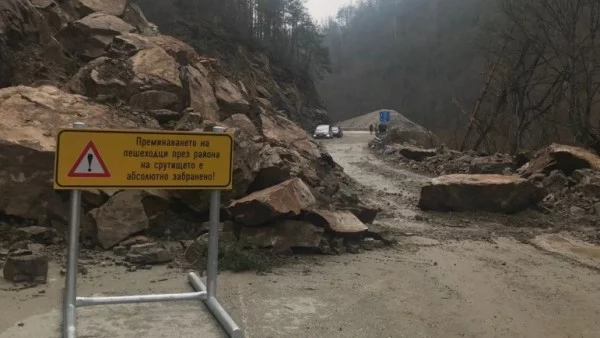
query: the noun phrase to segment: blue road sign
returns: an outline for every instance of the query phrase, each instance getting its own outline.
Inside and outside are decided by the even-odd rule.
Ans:
[[[391,117],[390,115],[390,111],[380,111],[380,122],[384,123],[389,122]]]

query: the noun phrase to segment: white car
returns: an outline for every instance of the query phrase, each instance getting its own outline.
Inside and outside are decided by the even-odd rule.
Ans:
[[[330,125],[319,125],[315,130],[313,137],[316,139],[323,138],[331,139],[333,136]]]

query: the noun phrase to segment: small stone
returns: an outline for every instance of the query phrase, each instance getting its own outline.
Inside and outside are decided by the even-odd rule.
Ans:
[[[38,226],[31,226],[20,228],[15,230],[15,235],[17,240],[30,240],[37,243],[46,244],[52,244],[54,238],[56,233],[54,229]]]
[[[29,250],[29,246],[30,242],[27,240],[23,240],[13,243],[9,248],[9,252],[11,252],[19,250]]]
[[[424,216],[420,215],[415,215],[415,220],[421,222],[426,221],[426,218]]]
[[[550,204],[552,204],[556,202],[556,198],[554,194],[549,194],[543,199],[543,203]]]
[[[366,237],[362,243],[362,247],[366,250],[370,250],[379,249],[385,247],[385,243],[383,241],[368,237],[367,239]]]
[[[129,266],[127,269],[128,272],[133,272],[137,271],[137,267],[132,265],[133,266]]]
[[[347,252],[354,254],[356,254],[360,252],[360,246],[358,243],[352,242],[346,242],[345,245]]]
[[[38,293],[40,294],[44,294],[47,292],[44,290],[39,290]]]
[[[126,256],[126,260],[131,263],[138,264],[158,264],[170,262],[172,258],[171,254],[165,249],[159,246],[155,243],[147,243],[145,244],[133,245],[129,252]]]
[[[144,236],[136,236],[121,242],[119,245],[128,248],[135,245],[142,244],[150,243],[152,241],[151,240]]]
[[[124,264],[124,262],[120,261],[116,261],[115,264],[117,266],[123,266]]]
[[[595,203],[593,207],[594,212],[596,215],[600,215],[600,203]]]
[[[139,267],[141,268],[139,269],[150,270],[152,269],[152,265],[144,265]]]
[[[24,282],[41,283],[45,284],[47,280],[48,270],[48,257],[39,255],[27,255],[23,256],[12,256],[8,258],[3,269],[4,278],[9,281],[14,282]]]
[[[127,253],[127,248],[124,246],[115,246],[113,249],[113,254],[115,254],[117,256],[125,256]]]
[[[19,322],[18,325],[19,327],[23,327],[24,325],[24,323],[23,322]]]
[[[577,206],[572,206],[571,205],[570,210],[571,215],[581,217],[579,216],[584,216],[586,213],[585,209],[582,208]]]
[[[17,250],[9,251],[9,257],[15,257],[31,255],[33,254],[32,250],[26,249],[15,249]]]

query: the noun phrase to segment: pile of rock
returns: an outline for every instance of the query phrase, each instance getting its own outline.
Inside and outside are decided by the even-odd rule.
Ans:
[[[533,159],[519,170],[522,176],[532,181],[541,183],[549,192],[542,204],[547,210],[578,218],[595,215],[600,217],[600,157],[591,151],[581,148],[557,144],[553,144],[537,153]]]
[[[431,184],[423,188],[419,205],[422,209],[459,211],[476,210],[510,213],[522,210],[540,204],[545,210],[575,217],[582,217],[586,215],[600,215],[600,157],[591,151],[581,148],[557,144],[553,144],[533,155],[532,159],[516,171],[519,175],[512,175],[508,169],[505,175],[448,175],[433,179]],[[478,159],[490,166],[489,161]],[[500,155],[498,163],[504,163]],[[471,164],[475,163],[477,159],[472,159]]]
[[[519,164],[516,158],[507,154],[498,153],[493,155],[487,155],[473,151],[463,152],[448,149],[443,146],[436,148],[422,148],[407,144],[392,144],[384,145],[380,142],[372,142],[371,146],[381,157],[401,164],[421,173],[437,175],[462,174],[498,174],[505,175],[514,174]]]
[[[330,242],[338,239],[353,238],[359,241],[365,238],[374,239],[364,222],[372,222],[373,218],[366,218],[360,219],[350,211],[333,211],[320,208],[317,200],[307,185],[300,178],[295,178],[272,187],[256,192],[238,200],[233,201],[227,209],[234,221],[223,224],[220,230],[228,245],[234,245],[242,249],[268,249],[275,253],[281,253],[290,252],[295,249],[308,249],[314,252],[328,253],[327,248],[331,246]],[[185,257],[190,262],[197,262],[206,255],[207,234],[203,234],[193,243],[189,244]]]
[[[422,189],[419,207],[425,210],[456,211],[470,211],[477,210],[507,213],[517,212],[540,204],[544,210],[580,218],[584,216],[600,215],[600,158],[593,152],[582,148],[557,144],[553,144],[533,154],[521,154],[514,156],[503,154],[486,155],[471,151],[462,153],[442,147],[434,149],[421,148],[408,144],[386,144],[380,141],[371,142],[370,147],[384,159],[394,161],[417,171],[441,176],[433,179],[431,183]]]
[[[0,2],[0,31],[12,33],[0,36],[0,55],[15,67],[1,67],[3,86],[25,84],[0,89],[0,161],[4,164],[0,174],[0,215],[31,223],[39,227],[37,236],[44,237],[46,229],[55,229],[63,237],[68,225],[68,195],[53,190],[51,186],[55,146],[56,129],[81,120],[90,128],[123,129],[209,130],[217,124],[235,135],[233,191],[224,194],[224,203],[233,203],[223,214],[245,227],[272,226],[286,220],[301,221],[296,219],[310,213],[321,227],[328,225],[332,231],[357,233],[365,230],[365,222],[370,223],[377,213],[354,193],[356,185],[312,138],[291,120],[276,113],[268,98],[251,96],[246,87],[258,88],[260,84],[243,82],[224,73],[216,60],[201,56],[186,43],[159,33],[155,26],[148,22],[139,8],[127,0],[95,1],[84,0],[62,1],[26,1],[8,0]],[[202,234],[201,225],[208,217],[209,195],[203,191],[158,191],[149,189],[142,191],[96,190],[83,192],[82,237],[85,245],[109,250],[131,237],[139,234],[186,240]],[[302,192],[311,200],[288,211],[277,209],[282,205],[270,205],[273,193],[283,200],[296,196],[286,194],[290,187],[296,187],[302,182]],[[30,53],[37,63],[61,76],[52,77],[42,72],[32,73],[18,67],[11,60],[27,51],[29,45],[40,49]],[[166,260],[159,247],[144,247],[149,253],[134,250],[130,255],[130,261]],[[305,235],[307,227],[285,221],[284,232],[280,234],[296,246],[296,230]],[[57,62],[61,58],[39,57],[36,51],[49,49],[51,45],[70,62]],[[258,205],[269,214],[261,214],[246,205]],[[54,82],[34,82],[40,74]]]

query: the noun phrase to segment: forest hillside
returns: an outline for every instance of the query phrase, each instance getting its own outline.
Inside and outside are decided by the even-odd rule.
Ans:
[[[600,141],[598,103],[600,85],[598,72],[599,54],[600,2],[592,0],[365,0],[341,9],[336,18],[331,18],[324,26],[326,46],[331,50],[332,74],[320,83],[319,90],[334,120],[343,120],[385,107],[397,110],[414,121],[434,131],[450,145],[459,148],[514,152],[526,149],[534,149],[553,141],[587,145],[597,149]]]

